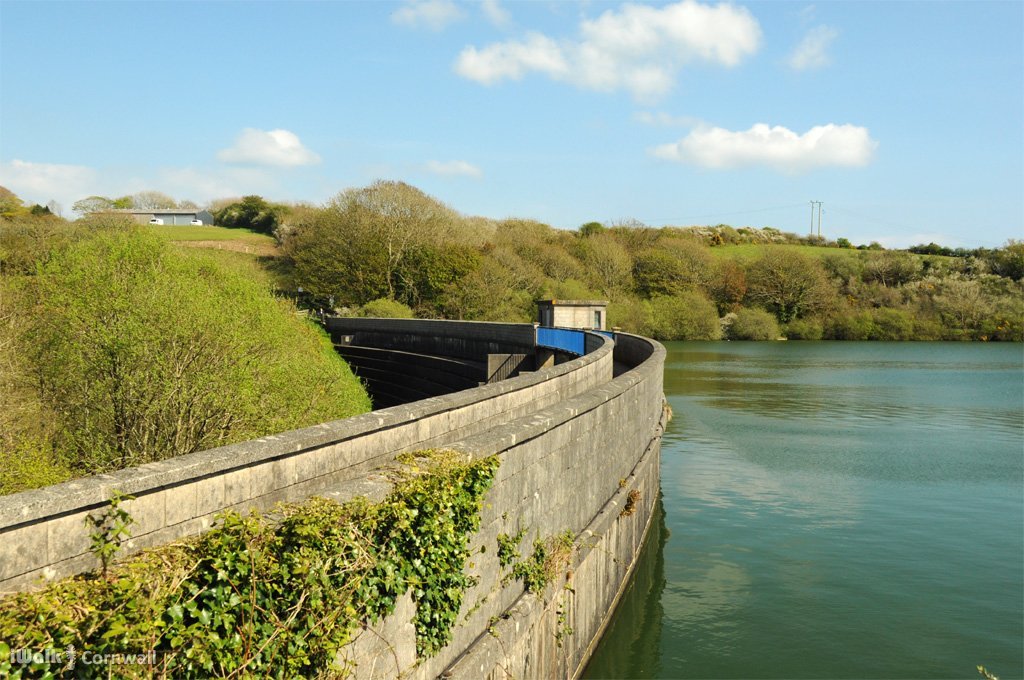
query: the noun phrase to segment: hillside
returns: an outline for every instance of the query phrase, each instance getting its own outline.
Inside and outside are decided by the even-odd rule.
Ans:
[[[0,494],[127,467],[365,412],[372,408],[367,393],[318,327],[300,317],[291,303],[272,295],[273,281],[251,253],[176,247],[150,229],[107,217],[76,222],[0,220]],[[206,228],[198,235],[206,242],[263,248],[263,237]]]

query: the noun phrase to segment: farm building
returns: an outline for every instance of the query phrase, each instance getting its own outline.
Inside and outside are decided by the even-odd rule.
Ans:
[[[111,212],[131,215],[138,223],[150,223],[154,220],[160,220],[165,225],[188,225],[200,222],[205,225],[212,225],[214,221],[212,214],[208,210],[194,209],[153,209],[149,210],[116,210]]]

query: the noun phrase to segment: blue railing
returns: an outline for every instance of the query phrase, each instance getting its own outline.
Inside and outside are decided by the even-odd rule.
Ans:
[[[541,347],[566,351],[581,356],[585,353],[585,335],[583,330],[543,327],[538,326],[536,344]]]

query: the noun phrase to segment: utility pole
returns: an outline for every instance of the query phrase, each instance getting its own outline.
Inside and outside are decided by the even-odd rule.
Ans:
[[[815,221],[814,216],[815,210],[815,206],[817,206],[818,214],[818,236],[820,236],[821,228],[821,211],[822,201],[815,201],[810,201],[811,211],[810,236],[813,236],[815,232]]]

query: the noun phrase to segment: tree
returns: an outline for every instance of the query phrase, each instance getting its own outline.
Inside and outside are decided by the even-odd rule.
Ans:
[[[174,249],[166,240],[138,229],[106,230],[66,248],[43,267],[27,292],[37,302],[21,348],[31,365],[41,402],[53,414],[56,446],[79,473],[101,472],[347,416],[368,409],[368,398],[321,333],[294,315],[294,309],[274,298],[253,264],[228,265],[199,252]]]
[[[15,194],[7,188],[0,186],[0,217],[6,218],[10,218],[23,211],[23,201]]]
[[[279,225],[282,207],[272,205],[260,196],[256,195],[249,195],[236,202],[228,204],[214,213],[214,221],[218,226],[248,229],[261,233],[272,234]]]
[[[984,294],[981,284],[975,280],[948,278],[941,283],[940,293],[934,296],[934,303],[943,320],[945,326],[956,331],[954,337],[967,339],[973,336],[982,323],[993,311],[990,299]]]
[[[719,261],[716,265],[709,292],[712,299],[716,304],[720,314],[724,314],[738,309],[747,292],[746,272],[736,261],[729,259]]]
[[[730,340],[745,340],[762,341],[777,340],[780,335],[780,329],[774,315],[764,310],[753,308],[743,308],[735,312],[735,317],[725,333]]]
[[[1004,246],[989,253],[986,259],[989,264],[992,273],[1017,281],[1024,280],[1024,241],[1010,239]]]
[[[284,250],[294,264],[295,282],[318,297],[334,297],[339,306],[360,306],[372,300],[387,296],[388,288],[384,276],[383,256],[366,224],[344,206],[332,203],[319,210],[311,212],[293,224],[294,231],[284,243]]]
[[[718,340],[721,336],[721,328],[714,305],[700,293],[689,291],[676,296],[660,296],[650,300],[652,319],[648,333],[658,340]]]
[[[86,215],[99,212],[108,211],[114,209],[114,201],[106,197],[93,195],[75,202],[72,206],[72,210],[80,215]]]
[[[920,260],[912,254],[895,251],[870,252],[865,258],[862,272],[862,276],[865,281],[875,281],[886,287],[894,287],[902,285],[917,278],[921,271],[922,266]]]
[[[627,290],[632,286],[632,259],[624,247],[618,243],[612,235],[606,232],[589,237],[581,242],[582,260],[596,286],[607,295],[614,291]]]
[[[359,308],[359,316],[363,317],[384,318],[414,318],[414,313],[408,306],[396,301],[385,298],[371,301]]]
[[[130,208],[137,210],[175,209],[177,206],[175,199],[168,195],[158,191],[152,190],[148,190],[135,193],[131,196],[132,204]]]
[[[638,254],[634,261],[633,276],[636,291],[643,297],[648,298],[660,295],[672,295],[682,292],[690,283],[681,262],[669,253],[662,250],[649,250]]]
[[[748,289],[746,298],[755,305],[763,307],[773,312],[781,323],[787,323],[794,318],[823,311],[834,303],[836,296],[833,288],[818,263],[799,253],[779,247],[767,247],[757,260],[750,265],[747,272]]]
[[[411,307],[419,307],[423,305],[434,308],[434,303],[446,289],[480,267],[483,259],[475,248],[457,244],[444,244],[435,246],[427,245],[412,249],[406,258],[398,273],[399,285],[398,297],[403,298]]]
[[[714,276],[715,263],[707,248],[695,240],[687,238],[668,238],[660,241],[656,247],[643,251],[634,260],[633,277],[637,292],[646,297],[652,297],[656,295],[673,295],[688,289],[699,288],[709,289]]]

